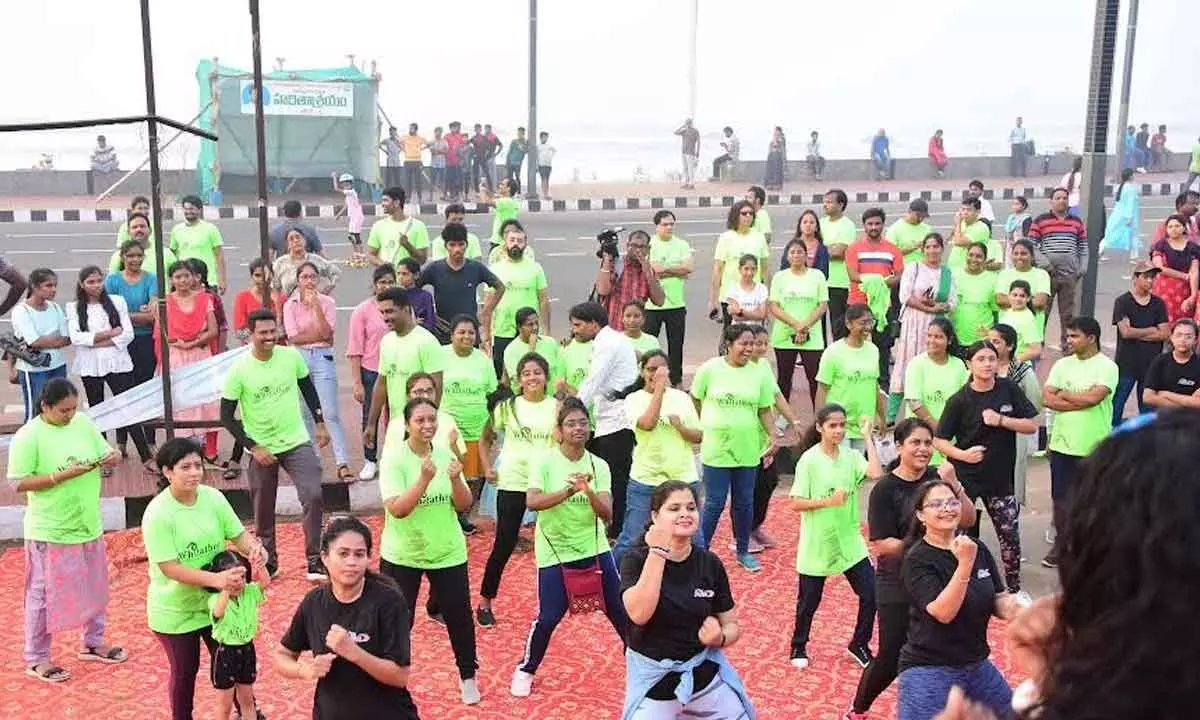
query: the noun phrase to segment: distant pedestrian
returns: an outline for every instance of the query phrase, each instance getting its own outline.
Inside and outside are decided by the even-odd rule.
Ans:
[[[488,154],[490,142],[484,133],[482,124],[476,123],[473,127],[473,133],[469,140],[471,159],[469,183],[466,192],[478,187],[481,182],[487,182],[489,189],[494,187],[490,182],[486,167],[486,159]]]
[[[694,189],[695,177],[699,158],[700,136],[699,131],[694,127],[692,118],[688,118],[683,121],[683,125],[673,133],[681,138],[681,148],[683,171],[683,189]]]
[[[872,140],[871,147],[871,157],[878,179],[883,180],[891,179],[892,159],[890,149],[890,141],[884,128],[880,128]]]
[[[431,197],[446,200],[446,181],[447,155],[449,151],[448,143],[443,134],[441,125],[434,128],[434,138],[428,143],[431,159],[431,182],[432,186]]]
[[[384,151],[386,159],[384,182],[387,186],[398,186],[402,183],[400,158],[401,144],[398,134],[398,130],[394,126],[389,128],[389,137],[379,143],[379,147]]]
[[[1135,137],[1134,153],[1137,172],[1145,173],[1151,162],[1151,156],[1149,144],[1150,138],[1149,125],[1143,122],[1139,127]]]
[[[781,127],[776,126],[769,144],[765,174],[763,184],[769,190],[781,191],[784,182],[787,163],[787,150],[786,137]]]
[[[809,168],[810,174],[814,180],[821,180],[823,174],[825,163],[825,159],[821,154],[821,149],[818,131],[811,131],[810,139],[806,149],[806,159]]]
[[[1160,123],[1156,132],[1150,139],[1151,161],[1150,172],[1162,172],[1168,169],[1170,153],[1166,146],[1167,136],[1166,138],[1167,126]]]
[[[1188,169],[1188,175],[1184,185],[1184,191],[1192,189],[1193,182],[1200,176],[1200,137],[1192,147],[1190,163]]]
[[[1068,190],[1068,213],[1076,217],[1080,217],[1082,177],[1082,167],[1083,161],[1082,157],[1075,157],[1073,162],[1071,171],[1064,175],[1060,184]]]
[[[484,124],[483,134],[487,141],[484,162],[484,167],[488,181],[488,186],[489,190],[493,189],[497,187],[496,167],[496,158],[501,154],[504,144],[494,132],[490,124]]]
[[[119,163],[114,146],[108,145],[104,134],[97,136],[97,144],[91,155],[90,162],[92,172],[107,173],[114,173],[119,171]]]
[[[732,127],[727,126],[723,128],[723,137],[720,144],[724,151],[724,153],[713,160],[711,181],[719,181],[721,178],[721,171],[728,165],[734,164],[738,161],[740,154],[740,141],[735,134]]]
[[[470,170],[466,156],[468,139],[461,131],[461,123],[454,121],[449,124],[450,131],[445,138],[447,144],[446,163],[446,181],[444,193],[447,200],[456,201],[463,196],[464,189],[464,169]]]
[[[555,147],[549,143],[549,133],[544,131],[539,133],[539,142],[537,148],[538,173],[541,181],[541,199],[546,200],[551,200],[549,189],[549,182],[552,170],[554,157],[557,151]]]
[[[928,155],[938,178],[943,177],[948,163],[948,158],[944,148],[943,137],[943,131],[939,128],[930,139],[928,145]]]
[[[516,138],[509,143],[506,159],[506,176],[512,186],[519,187],[520,183],[520,170],[528,150],[528,141],[525,127],[518,127]]]
[[[1109,249],[1129,251],[1130,259],[1135,261],[1141,250],[1141,229],[1140,194],[1137,183],[1131,182],[1135,173],[1130,169],[1125,169],[1121,175],[1121,181],[1115,191],[1113,208],[1107,219],[1104,236],[1100,248],[1102,253]]]
[[[1028,138],[1027,131],[1023,126],[1023,117],[1017,116],[1015,123],[1015,127],[1011,129],[1009,134],[1010,152],[1010,175],[1014,177],[1026,177],[1026,170],[1027,142]]]
[[[419,205],[423,196],[423,167],[422,152],[430,145],[418,132],[418,127],[417,123],[410,123],[407,135],[401,140],[404,156],[404,186],[409,198],[415,197]]]

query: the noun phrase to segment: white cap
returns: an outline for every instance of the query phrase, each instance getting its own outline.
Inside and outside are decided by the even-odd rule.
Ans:
[[[344,173],[338,176],[338,183],[350,182],[354,182],[354,176],[348,173]]]

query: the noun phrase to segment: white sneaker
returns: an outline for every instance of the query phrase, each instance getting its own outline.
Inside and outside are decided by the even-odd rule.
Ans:
[[[525,698],[531,695],[534,676],[533,674],[517,669],[513,674],[510,686],[510,693],[515,697]]]
[[[462,702],[467,705],[471,705],[478,704],[481,700],[481,695],[475,678],[460,680],[460,693]]]
[[[377,463],[370,461],[366,461],[363,466],[359,474],[359,480],[368,481],[374,479],[377,473]]]

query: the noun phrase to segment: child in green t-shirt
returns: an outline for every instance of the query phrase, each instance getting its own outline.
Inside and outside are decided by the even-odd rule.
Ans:
[[[251,579],[238,591],[221,590],[209,596],[208,605],[212,621],[212,635],[218,644],[212,656],[211,676],[214,688],[218,691],[218,718],[230,718],[235,696],[242,718],[258,717],[253,690],[257,672],[256,653],[253,641],[258,625],[258,606],[265,601],[265,590],[271,581],[264,564],[252,568],[248,560],[231,549],[217,554],[205,569],[210,572],[219,573],[239,567],[245,569],[245,577]]]
[[[1028,307],[1032,296],[1031,287],[1027,281],[1018,279],[1012,282],[1009,291],[1009,308],[1000,312],[998,322],[1008,325],[1016,331],[1018,338],[1015,358],[1018,362],[1028,360],[1036,364],[1042,354],[1042,346],[1044,338],[1044,328],[1033,311]]]

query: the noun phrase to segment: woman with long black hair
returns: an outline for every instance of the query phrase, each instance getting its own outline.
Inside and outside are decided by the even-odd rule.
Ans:
[[[783,252],[788,265],[772,278],[769,299],[770,312],[776,321],[772,322],[770,339],[775,354],[780,392],[790,402],[797,359],[802,364],[806,377],[810,399],[814,406],[817,387],[816,377],[821,356],[825,347],[825,331],[823,319],[827,313],[829,296],[826,278],[821,271],[809,266],[809,255],[806,241],[798,237],[790,241]]]
[[[1016,438],[1019,434],[1035,432],[1037,411],[1021,389],[1009,379],[997,376],[997,352],[990,342],[980,340],[967,350],[966,356],[971,380],[949,399],[939,421],[934,442],[935,448],[952,462],[971,500],[982,499],[998,537],[1008,590],[1014,593],[1020,590],[1020,564],[1021,552],[1019,528],[1020,507],[1014,491],[1014,469],[1016,461]],[[980,527],[977,523],[966,530],[977,538]]]
[[[1042,388],[1032,362],[1028,360],[1018,360],[1016,356],[1019,341],[1017,331],[1007,324],[998,323],[989,330],[987,337],[997,352],[997,376],[1007,378],[1019,387],[1038,413],[1039,418],[1042,411]],[[1036,446],[1038,438],[1036,432],[1028,434],[1019,433],[1016,438],[1016,459],[1014,467],[1014,490],[1018,503],[1023,506],[1026,501],[1026,474],[1029,457]],[[1034,423],[1041,423],[1036,418]]]
[[[871,490],[868,505],[868,549],[877,558],[875,590],[879,630],[878,652],[863,671],[851,706],[845,720],[864,720],[873,703],[897,677],[900,652],[907,638],[910,608],[900,577],[904,548],[904,538],[908,536],[913,515],[915,493],[922,483],[940,478],[951,486],[962,505],[960,522],[968,527],[975,523],[975,510],[962,487],[956,480],[953,466],[947,462],[935,467],[929,464],[933,455],[933,426],[919,417],[910,417],[898,422],[893,433],[898,456]]]
[[[157,294],[157,279],[154,273],[145,269],[146,251],[138,241],[128,240],[121,245],[118,269],[109,273],[103,282],[107,294],[121,296],[125,301],[133,328],[133,337],[127,348],[132,364],[132,385],[136,386],[153,378],[157,368],[157,363],[154,351],[153,331],[155,318],[154,299]],[[123,429],[118,429],[116,435],[118,449],[125,455],[127,432]]]
[[[969,373],[961,358],[962,352],[952,323],[944,317],[937,317],[930,321],[926,330],[925,351],[911,359],[905,371],[904,398],[906,402],[904,417],[918,416],[931,427],[936,427],[948,400],[965,385],[969,378]],[[943,457],[935,452],[934,463],[940,463]]]
[[[800,214],[793,239],[801,240],[806,247],[809,267],[819,270],[828,279],[829,275],[830,255],[822,236],[819,217],[813,209],[806,209]],[[790,268],[791,262],[786,251],[781,256],[779,270],[782,271]]]

